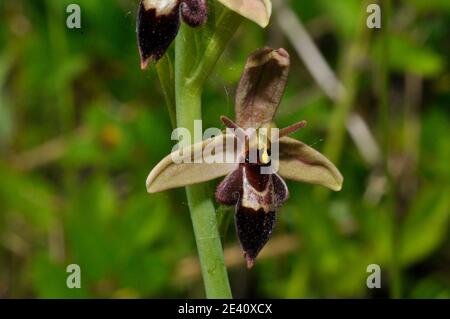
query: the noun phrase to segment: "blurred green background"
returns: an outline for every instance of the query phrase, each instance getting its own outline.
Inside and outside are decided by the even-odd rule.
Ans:
[[[234,91],[247,56],[261,46],[285,47],[290,53],[293,62],[287,91],[276,119],[281,127],[306,118],[308,126],[294,136],[331,157],[345,177],[343,191],[331,194],[314,186],[288,182],[291,198],[280,211],[275,233],[250,272],[246,268],[232,227],[220,227],[234,297],[304,298],[309,297],[373,297],[450,298],[450,251],[449,228],[450,196],[450,75],[448,67],[450,52],[450,2],[445,0],[392,1],[391,15],[383,17],[391,30],[369,30],[365,25],[367,3],[359,0],[285,1],[283,10],[275,9],[270,26],[265,31],[249,21],[244,22],[209,80],[204,95],[204,127],[221,127],[219,115],[233,116]],[[141,298],[164,297],[203,297],[204,293],[197,261],[195,244],[183,188],[151,196],[146,193],[145,180],[149,170],[172,149],[170,121],[154,67],[144,72],[140,70],[134,29],[138,0],[76,0],[82,11],[82,29],[65,28],[67,0],[1,0],[0,9],[0,298],[35,297]],[[343,98],[326,95],[311,75],[304,59],[298,56],[295,46],[305,48],[300,32],[280,27],[281,13],[296,17],[294,25],[305,28],[346,90]],[[73,262],[81,266],[82,289],[68,289],[66,267]],[[381,289],[367,289],[368,264],[381,265]],[[220,220],[232,219],[233,212],[218,206]],[[218,181],[211,183],[211,195]]]

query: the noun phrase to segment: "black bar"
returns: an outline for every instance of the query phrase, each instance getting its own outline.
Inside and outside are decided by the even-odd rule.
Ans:
[[[392,315],[392,309],[400,312],[403,318],[409,314],[439,317],[450,311],[450,300],[411,300],[365,299],[287,300],[262,299],[254,300],[192,300],[170,299],[108,300],[104,299],[84,300],[79,299],[73,300],[56,300],[44,299],[14,300],[0,300],[0,306],[3,313],[12,313],[16,316],[22,314],[32,313],[33,315],[42,314],[55,314],[59,318],[65,318],[65,315],[76,316],[82,318],[88,315],[99,314],[102,318],[106,315],[111,314],[128,318],[140,317],[151,318],[257,318],[314,318],[323,315],[342,315],[361,318],[376,316],[382,318]]]

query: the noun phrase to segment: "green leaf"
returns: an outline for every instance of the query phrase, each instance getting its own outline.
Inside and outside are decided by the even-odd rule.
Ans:
[[[443,189],[432,189],[426,190],[418,196],[412,206],[412,210],[404,222],[401,235],[401,243],[400,258],[403,264],[407,265],[420,260],[432,253],[442,242],[446,238],[449,224],[450,210],[450,199],[448,195],[450,191],[448,187]]]
[[[444,71],[446,63],[442,56],[423,45],[419,45],[408,39],[400,36],[392,35],[389,38],[389,67],[393,70],[399,72],[406,72],[416,74],[420,76],[429,77],[435,76]],[[377,60],[381,58],[381,42],[377,42],[375,48],[377,56]]]
[[[173,64],[169,55],[166,53],[159,61],[156,65],[156,68],[158,75],[159,80],[164,97],[168,111],[172,126],[175,127],[176,123],[175,89],[174,84],[174,73]]]

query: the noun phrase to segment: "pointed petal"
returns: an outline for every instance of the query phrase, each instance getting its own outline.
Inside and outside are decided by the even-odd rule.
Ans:
[[[271,0],[217,0],[227,7],[232,10],[238,13],[248,19],[253,21],[262,27],[265,28],[269,23],[272,10],[272,5]]]
[[[243,128],[257,128],[265,123],[271,122],[274,116],[285,90],[290,64],[289,54],[283,49],[274,50],[270,48],[263,48],[252,54],[248,59],[239,84],[237,89],[236,96],[235,108],[237,124]]]
[[[226,205],[235,205],[239,200],[242,196],[242,176],[243,178],[242,172],[242,168],[238,167],[225,178],[218,186],[216,190],[216,201],[221,204]]]
[[[169,189],[208,181],[228,174],[236,168],[236,164],[232,163],[212,163],[208,164],[208,156],[202,159],[206,148],[213,150],[217,147],[218,152],[213,155],[223,157],[227,156],[226,152],[234,154],[238,153],[234,150],[227,149],[226,145],[237,145],[235,136],[231,134],[223,134],[196,144],[185,147],[170,154],[158,163],[150,173],[146,182],[147,192],[154,193]],[[180,162],[175,163],[173,159],[180,156]],[[194,163],[200,159],[202,163]],[[185,162],[190,160],[190,164]]]
[[[299,141],[289,137],[282,137],[279,141],[279,152],[280,154],[278,174],[285,178],[297,181],[321,185],[331,189],[338,192],[342,187],[343,177],[337,168],[323,155],[314,149]]]
[[[179,0],[169,0],[164,2],[157,0],[141,0],[138,10],[137,19],[137,25],[136,29],[139,51],[141,59],[141,68],[144,69],[148,66],[149,61],[156,62],[162,57],[178,33],[180,23],[179,14]]]
[[[306,126],[307,122],[305,121],[301,121],[294,124],[279,130],[279,137],[281,137],[289,135],[293,133]]]
[[[284,180],[277,174],[272,174],[272,179],[274,194],[274,207],[277,208],[281,207],[284,202],[288,199],[289,195],[288,187],[287,186]]]
[[[255,211],[255,210],[243,207],[238,205],[235,217],[236,231],[247,262],[248,267],[251,268],[256,258],[260,251],[270,238],[276,223],[276,216],[275,212],[266,213],[262,210]]]

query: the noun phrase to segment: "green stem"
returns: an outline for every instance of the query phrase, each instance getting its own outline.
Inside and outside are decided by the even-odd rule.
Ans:
[[[226,10],[212,37],[208,42],[205,52],[200,59],[196,59],[196,47],[194,30],[183,24],[176,39],[175,58],[175,93],[177,126],[186,128],[193,132],[194,126],[194,121],[202,119],[201,108],[201,96],[204,83],[238,26],[240,21],[235,14]],[[215,209],[206,185],[200,184],[186,187],[186,191],[202,273],[207,298],[228,298],[232,297],[223,255],[223,251],[219,234]],[[227,32],[222,31],[224,22],[228,24]],[[200,61],[199,66],[193,66],[192,61]]]

